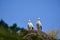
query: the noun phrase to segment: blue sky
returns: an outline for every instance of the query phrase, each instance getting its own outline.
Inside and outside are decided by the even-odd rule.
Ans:
[[[29,18],[31,20],[33,24],[35,29],[36,29],[36,24],[37,18],[40,18],[41,20],[42,25],[43,29],[44,32],[48,32],[52,29],[55,29],[60,30],[60,0],[0,0],[0,20],[3,19],[8,25],[12,25],[13,23],[17,23],[18,26],[23,27],[26,29],[27,29],[27,25]]]

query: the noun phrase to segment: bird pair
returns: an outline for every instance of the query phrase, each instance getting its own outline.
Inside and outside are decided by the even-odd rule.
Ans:
[[[36,23],[36,25],[38,30],[42,30],[42,25],[41,24],[40,19],[39,17]],[[28,20],[28,28],[29,30],[33,30],[33,25],[31,21],[32,20]]]

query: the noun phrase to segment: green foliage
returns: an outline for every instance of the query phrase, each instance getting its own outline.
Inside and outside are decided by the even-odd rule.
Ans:
[[[15,22],[12,26],[8,26],[8,24],[7,24],[2,20],[0,20],[0,40],[23,40],[23,38],[19,36],[17,32],[21,30],[22,31],[21,29],[23,28],[18,28],[16,23]]]

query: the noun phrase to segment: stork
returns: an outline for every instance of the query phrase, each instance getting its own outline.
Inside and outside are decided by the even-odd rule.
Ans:
[[[40,21],[40,19],[39,17],[36,23],[37,28],[38,30],[42,30],[42,25]]]
[[[28,20],[28,29],[31,30],[33,29],[33,25],[31,21],[32,20]]]

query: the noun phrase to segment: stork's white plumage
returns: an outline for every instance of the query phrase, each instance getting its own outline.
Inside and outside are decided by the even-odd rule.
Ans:
[[[40,19],[39,17],[36,23],[38,30],[42,30],[42,25],[40,21]]]
[[[31,21],[32,20],[28,20],[28,26],[29,30],[32,30],[33,29],[33,25]]]

